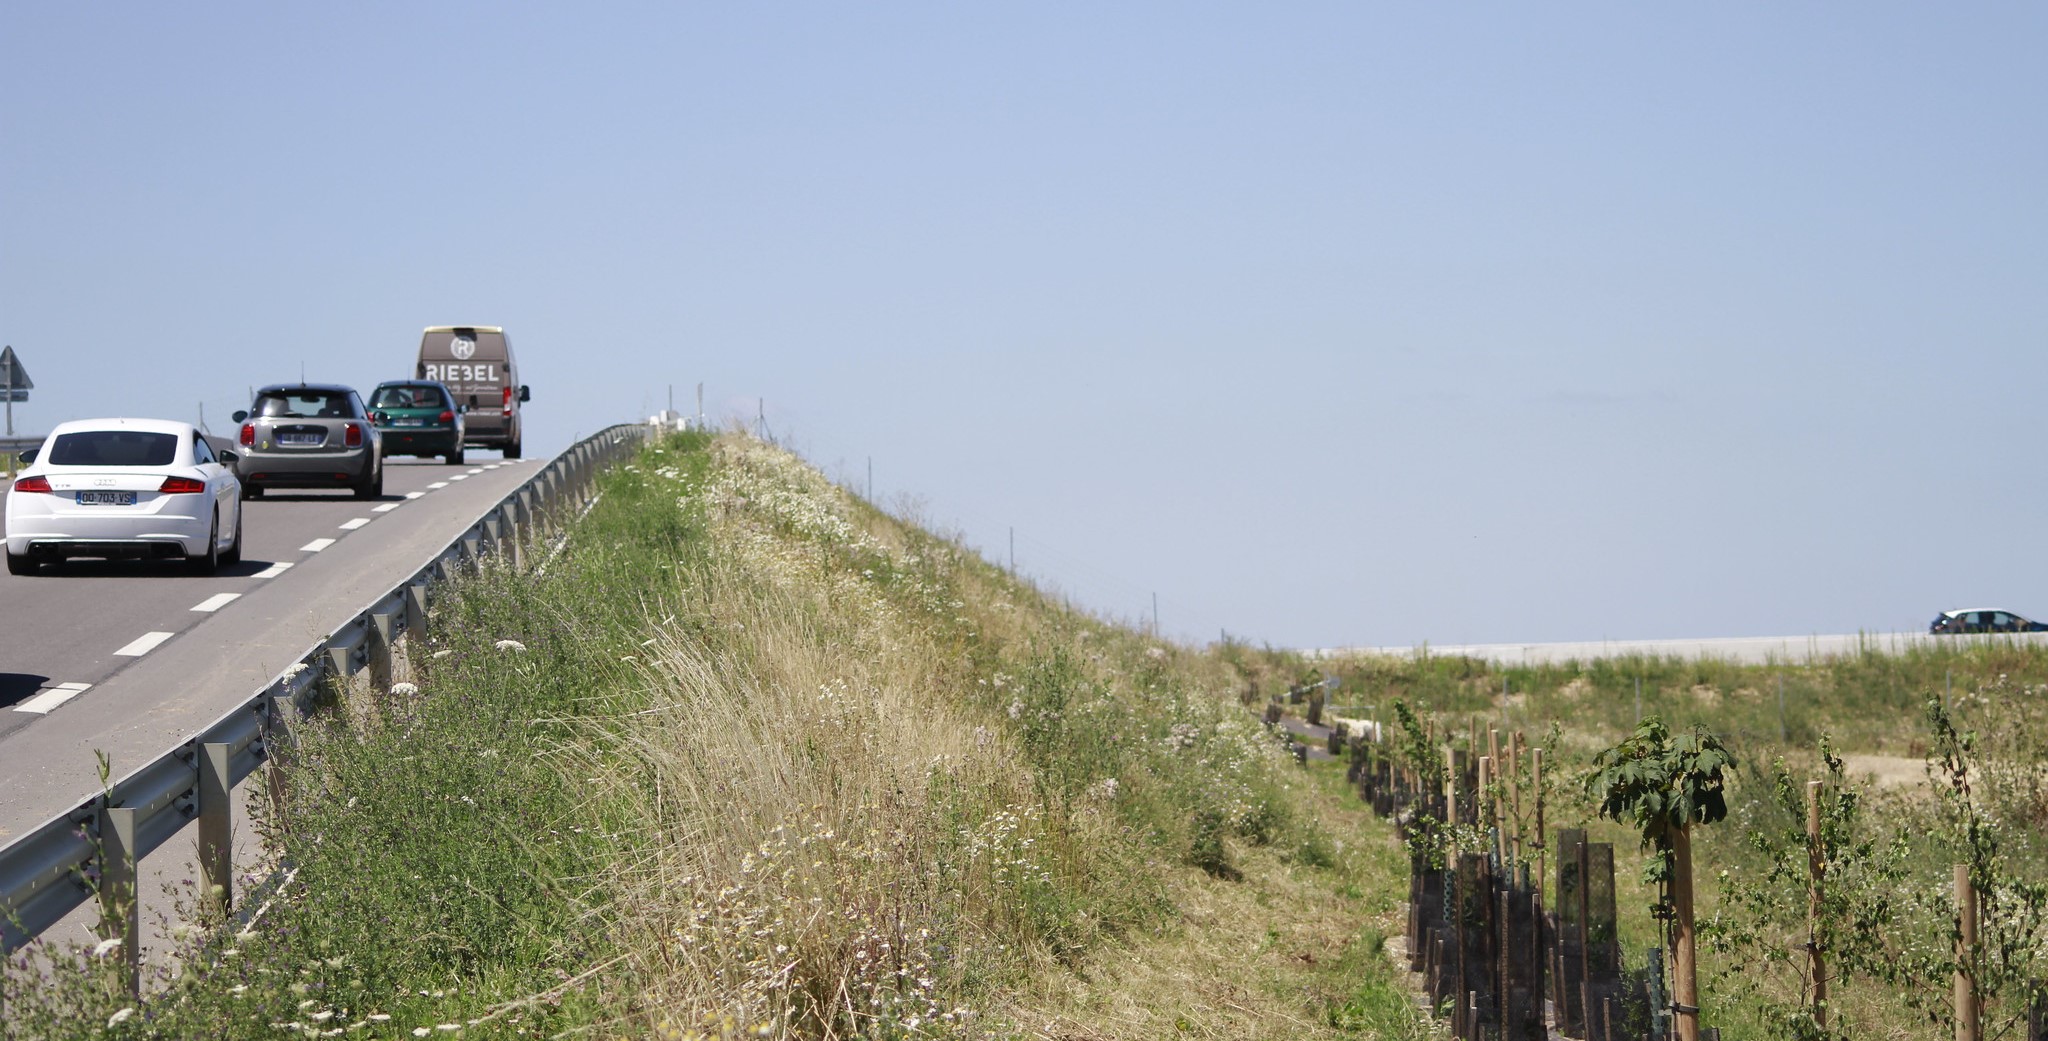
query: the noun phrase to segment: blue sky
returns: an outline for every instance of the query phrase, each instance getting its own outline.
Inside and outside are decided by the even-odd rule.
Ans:
[[[405,375],[422,325],[504,324],[531,384],[529,455],[693,395],[701,381],[714,417],[755,415],[824,469],[875,493],[1003,559],[1014,527],[1019,568],[1095,609],[1132,620],[1158,609],[1169,636],[1309,646],[1828,633],[1921,626],[1937,609],[1985,603],[2048,616],[2042,411],[2048,325],[2048,8],[2036,5],[867,4],[10,5],[0,16],[0,331],[38,383],[18,431],[90,414],[204,415],[219,427],[252,385],[299,376],[367,385]]]

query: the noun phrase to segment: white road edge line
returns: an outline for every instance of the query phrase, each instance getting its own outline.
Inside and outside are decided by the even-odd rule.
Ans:
[[[303,552],[318,552],[334,544],[337,540],[333,538],[318,538],[299,548]]]
[[[216,594],[190,609],[194,612],[210,613],[218,610],[239,597],[243,594],[233,592]]]
[[[362,517],[360,518],[354,518],[339,525],[339,528],[343,530],[355,530],[364,526],[371,522],[372,518]]]
[[[14,711],[32,714],[45,714],[91,688],[92,684],[79,682],[68,682],[53,685],[30,698],[14,706]]]
[[[164,642],[172,638],[174,634],[170,632],[152,631],[139,638],[114,652],[115,656],[139,657],[145,655]]]
[[[286,570],[293,566],[291,562],[278,562],[250,577],[257,579],[263,579],[274,578],[280,575]]]

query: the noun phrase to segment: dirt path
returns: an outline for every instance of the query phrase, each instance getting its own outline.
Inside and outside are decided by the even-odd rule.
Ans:
[[[1864,754],[1848,754],[1842,756],[1845,774],[1852,780],[1871,779],[1879,787],[1910,787],[1922,784],[1926,778],[1926,763],[1924,759],[1895,756]]]

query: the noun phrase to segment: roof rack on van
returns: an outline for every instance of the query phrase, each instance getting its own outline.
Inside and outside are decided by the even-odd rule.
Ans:
[[[478,332],[500,334],[504,331],[502,327],[490,326],[454,326],[433,326],[425,327],[424,332],[429,333],[443,332],[450,333],[459,331]]]

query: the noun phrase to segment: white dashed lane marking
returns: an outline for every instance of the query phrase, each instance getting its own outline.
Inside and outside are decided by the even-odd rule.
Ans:
[[[426,493],[419,491],[407,492],[405,498],[409,500],[421,497]],[[379,507],[379,509],[387,509],[392,507],[388,505],[384,507]]]
[[[318,538],[299,548],[303,552],[318,552],[334,544],[338,540],[331,538]]]
[[[73,682],[57,684],[50,687],[14,706],[14,711],[35,714],[45,714],[89,689],[92,684]]]
[[[217,594],[194,606],[191,611],[196,612],[211,613],[240,597],[241,593],[222,593]]]
[[[484,473],[484,468],[472,468],[465,472],[469,475],[474,475]]]
[[[431,483],[428,487],[431,489],[439,489],[447,487],[449,482],[445,481]]]
[[[393,502],[395,503],[387,503],[373,508],[372,512],[379,513],[385,513],[396,509],[404,503]]]
[[[257,579],[267,579],[277,577],[294,565],[288,562],[278,562],[250,577]]]
[[[139,657],[145,655],[164,642],[172,638],[174,634],[169,632],[150,632],[114,652],[115,656]]]
[[[354,518],[339,525],[342,530],[354,530],[362,527],[371,522],[372,518],[362,517],[364,518]]]
[[[467,479],[470,474],[459,474],[450,476],[450,481],[458,481]]]

